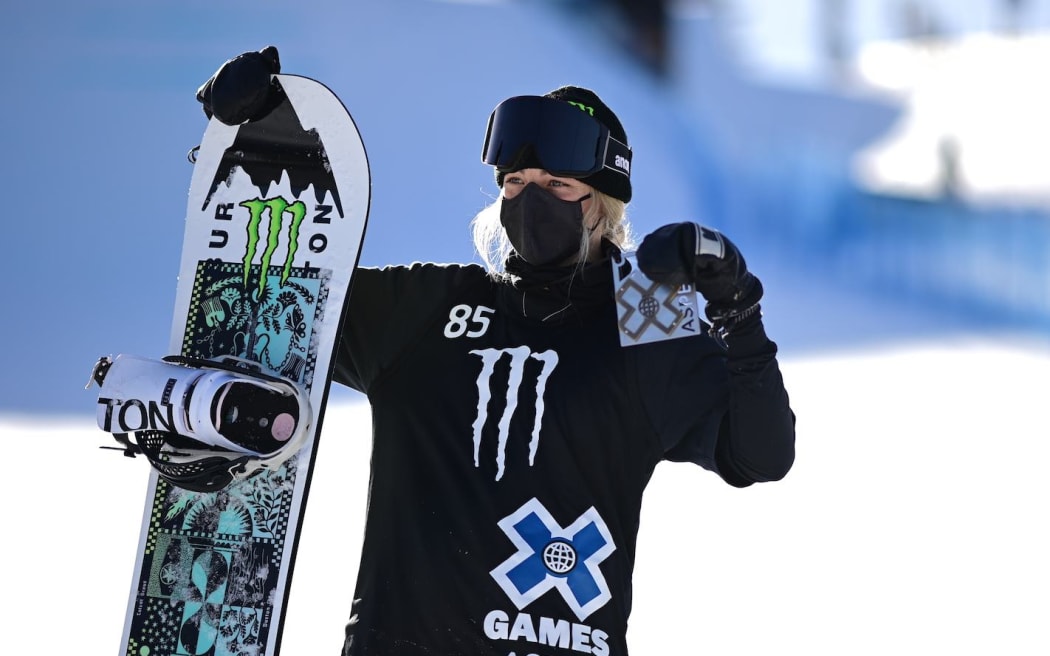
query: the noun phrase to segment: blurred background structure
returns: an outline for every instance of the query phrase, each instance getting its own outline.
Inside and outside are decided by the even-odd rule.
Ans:
[[[689,0],[652,2],[567,0],[577,18],[593,16],[596,6],[606,6],[606,29],[640,64],[674,90],[693,135],[694,161],[710,184],[697,192],[710,219],[733,234],[760,234],[777,255],[834,278],[982,321],[1015,322],[1045,330],[1050,324],[1050,126],[1050,94],[1040,82],[1044,62],[1050,61],[1050,3],[1033,0],[797,0],[773,3],[756,0]]]

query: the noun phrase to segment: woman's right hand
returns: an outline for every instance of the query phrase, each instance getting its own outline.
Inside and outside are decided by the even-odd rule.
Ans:
[[[277,47],[269,46],[259,51],[245,52],[226,62],[198,90],[196,96],[209,118],[214,117],[227,125],[237,125],[265,117],[278,103],[278,88],[273,84],[272,76],[280,72],[280,62]]]

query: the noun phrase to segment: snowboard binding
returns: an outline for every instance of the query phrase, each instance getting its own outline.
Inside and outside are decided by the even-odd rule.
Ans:
[[[264,469],[276,469],[298,450],[309,433],[312,417],[307,397],[294,382],[264,373],[256,362],[234,357],[213,360],[176,356],[155,360],[120,354],[114,358],[102,357],[94,365],[88,387],[94,382],[101,387],[96,414],[99,427],[113,434],[125,456],[144,455],[161,477],[175,486],[197,492],[215,491]]]

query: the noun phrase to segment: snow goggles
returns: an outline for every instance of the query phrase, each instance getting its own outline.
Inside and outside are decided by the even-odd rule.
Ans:
[[[608,128],[583,110],[565,101],[539,96],[517,96],[501,102],[490,115],[482,152],[482,161],[501,171],[518,170],[533,157],[542,168],[552,175],[561,177],[584,178],[607,168],[630,178],[631,148],[610,135]]]

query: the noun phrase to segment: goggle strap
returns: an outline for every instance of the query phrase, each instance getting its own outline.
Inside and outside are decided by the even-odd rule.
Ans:
[[[629,178],[632,153],[630,147],[609,135],[606,140],[605,153],[603,161],[603,168],[610,169]]]

